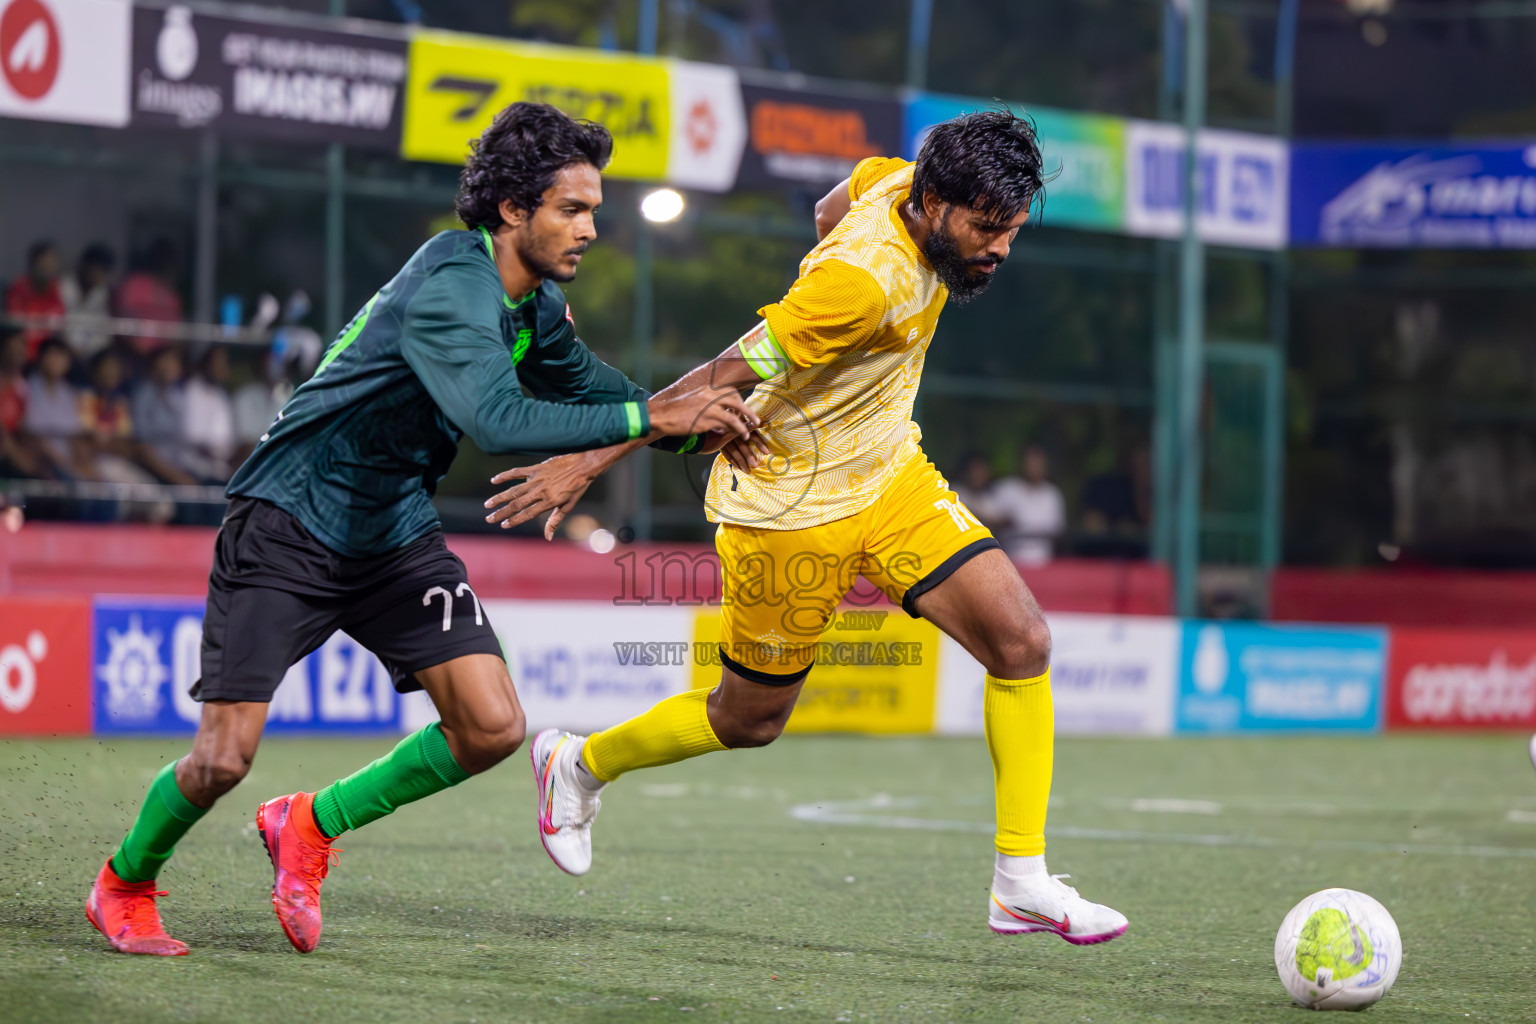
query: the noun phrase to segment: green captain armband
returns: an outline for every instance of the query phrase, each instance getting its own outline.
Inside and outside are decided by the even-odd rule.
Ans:
[[[760,377],[765,380],[787,370],[790,366],[790,361],[782,348],[774,337],[768,322],[764,320],[737,341],[737,346],[743,357]]]
[[[643,434],[647,433],[646,422],[648,418],[642,410],[640,403],[631,401],[624,404],[623,408],[627,423],[628,439],[632,440],[639,437]]]

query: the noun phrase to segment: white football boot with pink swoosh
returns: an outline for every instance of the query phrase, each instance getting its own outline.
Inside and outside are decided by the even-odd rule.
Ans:
[[[590,789],[577,776],[580,753],[586,738],[556,729],[546,729],[537,734],[529,751],[538,790],[538,822],[541,841],[548,854],[558,867],[572,875],[584,875],[591,867],[591,826],[601,806],[598,789]]]
[[[999,871],[995,873],[989,908],[989,927],[1000,935],[1039,932],[1052,933],[1075,945],[1087,945],[1105,942],[1124,934],[1128,927],[1127,917],[1112,908],[1088,901],[1060,880],[1071,876],[1041,873],[1015,877]]]

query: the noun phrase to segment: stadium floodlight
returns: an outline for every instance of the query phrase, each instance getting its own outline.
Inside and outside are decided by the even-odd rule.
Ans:
[[[681,193],[671,188],[658,188],[647,193],[641,201],[640,210],[646,220],[653,223],[671,223],[681,216],[685,208],[686,203]]]

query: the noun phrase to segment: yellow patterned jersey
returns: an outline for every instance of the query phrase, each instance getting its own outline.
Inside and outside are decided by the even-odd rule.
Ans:
[[[905,230],[898,209],[912,188],[913,164],[895,158],[870,158],[858,164],[850,181],[851,208],[839,224],[802,261],[799,277],[783,299],[759,310],[765,322],[737,343],[762,378],[749,402],[760,416],[771,455],[749,475],[738,472],[722,456],[712,468],[706,505],[710,521],[781,530],[801,529],[853,516],[869,506],[919,448],[920,432],[911,415],[926,351],[948,292]]]

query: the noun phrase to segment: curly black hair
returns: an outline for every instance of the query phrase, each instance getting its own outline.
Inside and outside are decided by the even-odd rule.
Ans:
[[[933,191],[943,202],[977,209],[1001,221],[1009,221],[1020,212],[1044,201],[1045,174],[1036,128],[1032,120],[1002,108],[968,113],[933,127],[917,155],[911,198],[918,206],[926,192]]]
[[[540,206],[543,195],[564,167],[588,162],[601,171],[611,159],[613,140],[607,129],[596,123],[574,119],[549,104],[516,101],[499,112],[479,138],[471,143],[472,151],[461,174],[454,212],[467,227],[497,228],[504,222],[498,208],[502,200],[508,200],[517,208],[531,212]]]

